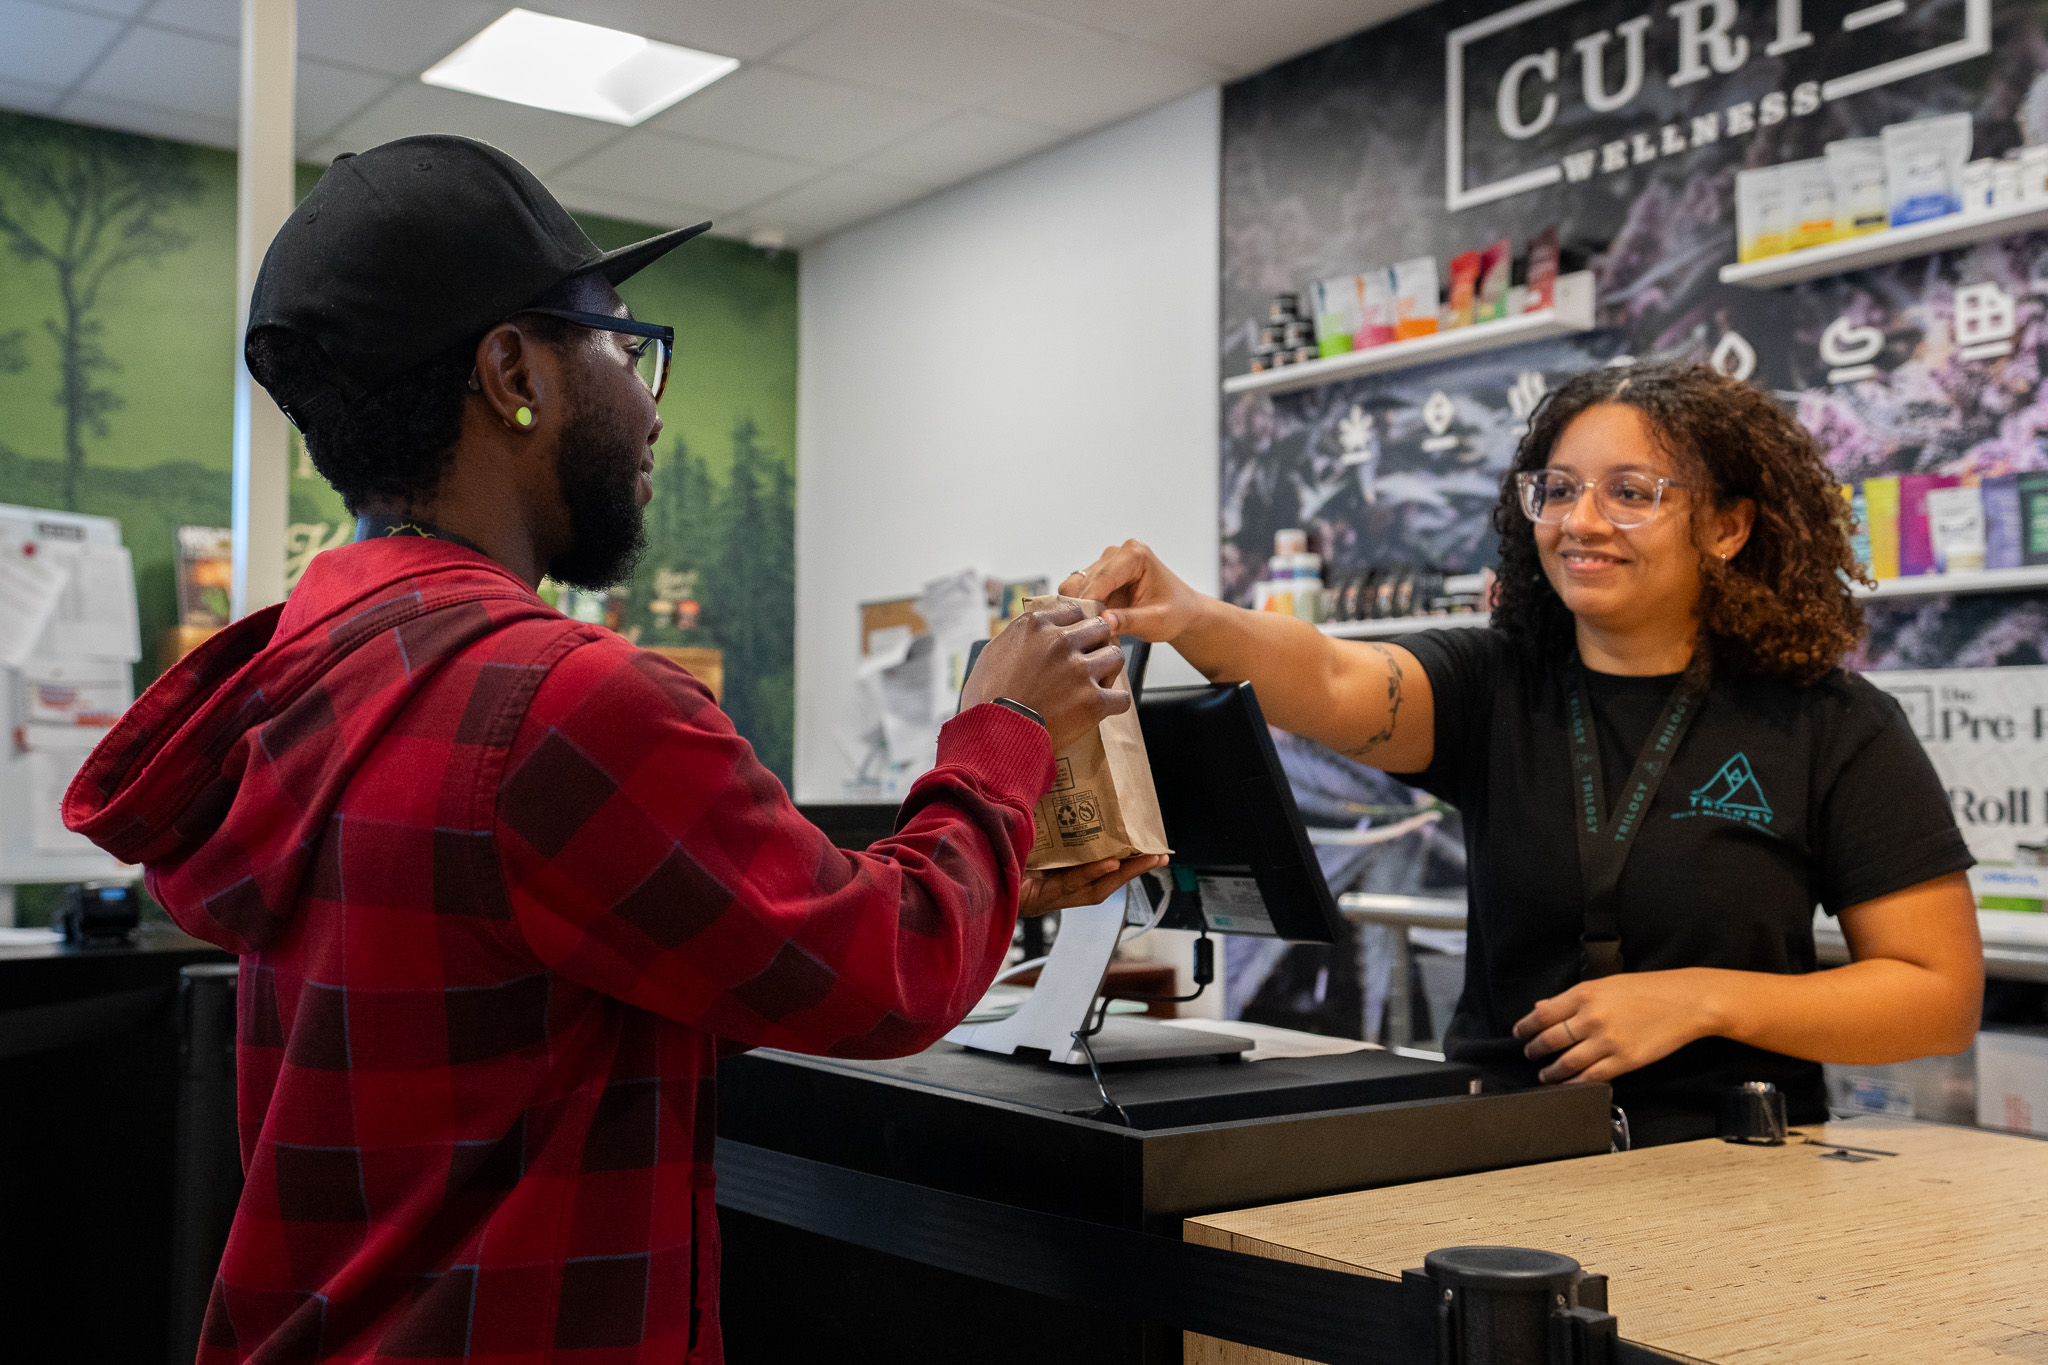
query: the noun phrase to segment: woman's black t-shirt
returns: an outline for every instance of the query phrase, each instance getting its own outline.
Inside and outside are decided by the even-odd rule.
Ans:
[[[1714,680],[1636,836],[1619,884],[1621,952],[1628,971],[1707,967],[1778,973],[1814,971],[1813,907],[1832,913],[1972,865],[1944,790],[1897,703],[1856,674],[1837,669],[1810,687],[1754,677]],[[1534,1086],[1541,1064],[1524,1059],[1511,1027],[1539,1001],[1577,982],[1584,917],[1566,717],[1566,665],[1534,663],[1493,629],[1423,631],[1402,640],[1428,674],[1434,698],[1436,748],[1429,769],[1403,778],[1458,807],[1468,848],[1469,942],[1464,989],[1446,1038],[1449,1057],[1481,1066],[1492,1085]],[[1793,1123],[1826,1118],[1820,1065],[1713,1037],[1615,1080],[1614,1089],[1639,1144],[1712,1136],[1722,1089],[1751,1080],[1773,1081],[1786,1093]],[[1586,673],[1610,810],[1677,680]]]

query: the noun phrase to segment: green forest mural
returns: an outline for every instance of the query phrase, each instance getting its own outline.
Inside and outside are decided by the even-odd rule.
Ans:
[[[135,560],[145,650],[138,685],[154,674],[156,638],[175,621],[174,544],[176,526],[229,524],[235,343],[235,158],[226,152],[0,112],[0,501],[116,517]],[[647,556],[607,604],[607,619],[641,644],[713,646],[724,651],[725,708],[775,773],[788,782],[793,742],[794,471],[797,259],[707,236],[642,272],[622,290],[637,316],[676,326],[676,370],[667,390]],[[292,465],[288,576],[351,534],[339,499],[295,448]],[[607,249],[650,235],[656,228],[579,214],[591,237]],[[319,178],[319,167],[300,167],[301,195]]]

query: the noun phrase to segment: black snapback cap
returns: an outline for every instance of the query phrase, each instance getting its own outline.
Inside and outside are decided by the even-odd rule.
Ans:
[[[611,252],[601,251],[535,176],[511,156],[483,142],[452,135],[422,135],[337,158],[280,229],[265,254],[251,299],[247,332],[280,327],[318,346],[328,373],[291,376],[292,392],[271,395],[300,429],[329,407],[373,392],[444,350],[491,328],[571,277],[595,271],[615,285],[711,226],[709,222],[670,231]]]

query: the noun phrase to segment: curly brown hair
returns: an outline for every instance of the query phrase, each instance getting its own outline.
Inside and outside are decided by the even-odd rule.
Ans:
[[[1531,523],[1522,510],[1514,475],[1545,466],[1566,428],[1587,409],[1605,403],[1625,404],[1642,414],[1685,480],[1713,490],[1713,497],[1692,499],[1692,526],[1702,582],[1699,640],[1690,672],[1760,675],[1808,685],[1825,676],[1862,638],[1865,622],[1847,578],[1870,581],[1851,551],[1852,513],[1813,436],[1766,394],[1701,363],[1657,362],[1598,369],[1577,375],[1548,396],[1533,416],[1493,513],[1502,556],[1493,624],[1518,645],[1544,659],[1562,658],[1574,647],[1572,616],[1542,569]],[[1711,508],[1724,509],[1743,497],[1755,500],[1755,524],[1743,548],[1725,564],[1703,549]]]

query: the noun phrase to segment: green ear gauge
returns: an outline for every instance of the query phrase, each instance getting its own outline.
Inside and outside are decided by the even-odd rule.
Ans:
[[[515,412],[515,419],[521,427],[530,427],[533,422],[533,415],[529,407],[522,406]]]

